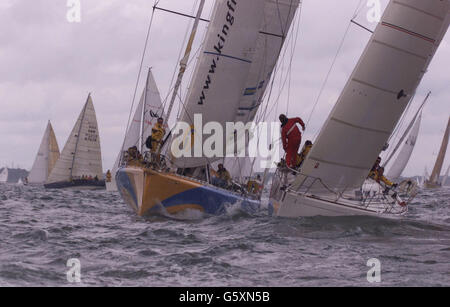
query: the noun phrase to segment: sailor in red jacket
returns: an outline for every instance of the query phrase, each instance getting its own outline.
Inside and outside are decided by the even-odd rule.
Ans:
[[[282,138],[283,148],[286,153],[286,163],[288,167],[292,168],[296,166],[298,152],[301,142],[302,135],[299,129],[296,124],[300,124],[305,131],[305,125],[303,121],[299,117],[295,118],[288,119],[285,114],[281,114],[279,118],[281,123],[282,131]]]

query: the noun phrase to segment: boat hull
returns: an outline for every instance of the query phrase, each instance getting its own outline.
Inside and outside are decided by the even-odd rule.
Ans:
[[[116,181],[119,192],[126,203],[140,216],[163,213],[176,214],[188,210],[196,210],[207,214],[218,215],[225,213],[227,206],[232,206],[238,204],[241,209],[246,212],[251,213],[257,212],[260,207],[260,201],[242,197],[234,193],[208,185],[204,183],[187,178],[168,173],[163,173],[148,169],[137,167],[127,167],[119,169],[116,175]]]
[[[46,184],[43,185],[47,189],[63,189],[84,190],[96,190],[105,189],[105,181],[103,180],[95,181],[79,180],[75,180],[71,182],[65,181],[67,182],[58,182]]]
[[[426,182],[425,182],[424,184],[424,188],[427,189],[439,189],[443,187],[438,183]]]
[[[106,190],[109,192],[114,192],[118,191],[117,185],[115,179],[110,180],[112,181],[106,182]]]
[[[400,205],[396,205],[395,211],[389,212],[387,213],[383,203],[375,203],[365,207],[358,204],[358,200],[353,203],[350,201],[346,203],[323,199],[318,198],[311,195],[293,195],[288,193],[283,201],[278,201],[274,199],[270,199],[269,206],[269,213],[275,216],[284,217],[289,217],[293,218],[298,217],[329,216],[329,217],[348,216],[398,216],[407,212],[406,207],[401,207]]]

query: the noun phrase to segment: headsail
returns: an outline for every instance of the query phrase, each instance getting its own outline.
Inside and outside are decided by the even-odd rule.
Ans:
[[[50,120],[48,123],[36,157],[32,168],[28,177],[28,181],[31,183],[43,183],[47,181],[48,177],[60,156],[60,153],[54,131],[50,122]]]
[[[143,119],[141,135],[141,151],[144,151],[145,143],[147,137],[151,135],[153,126],[156,124],[158,118],[161,117],[164,119],[165,127],[167,128],[168,119],[166,117],[164,111],[164,107],[162,103],[161,97],[151,70],[149,70],[147,80],[147,84],[145,90],[145,102],[143,110]]]
[[[439,180],[440,175],[445,157],[448,145],[450,133],[450,118],[449,118],[445,133],[442,142],[437,159],[435,164],[431,175],[428,182],[431,183],[437,183]]]
[[[151,133],[151,129],[156,122],[158,117],[162,117],[166,119],[164,114],[163,105],[161,100],[159,91],[150,68],[148,74],[147,81],[139,103],[135,111],[132,122],[128,128],[122,147],[115,162],[112,172],[112,178],[114,178],[119,165],[122,152],[133,146],[137,146],[141,151],[144,151],[145,142],[147,138]]]
[[[98,128],[95,111],[91,96],[89,95],[86,103],[65,145],[61,155],[51,173],[47,182],[50,183],[66,181],[84,176],[89,176],[103,178],[102,164],[100,142]]]
[[[257,41],[264,14],[265,1],[255,0],[238,1],[230,0],[217,0],[215,5],[212,19],[210,23],[201,54],[198,61],[187,98],[182,121],[190,124],[194,124],[194,114],[203,114],[203,123],[214,121],[220,123],[224,128],[226,122],[235,122],[237,110],[239,106],[240,99],[244,91],[254,55]],[[181,168],[201,166],[218,159],[192,158],[180,158],[176,160],[176,165]],[[234,135],[230,135],[225,138],[234,140]]]
[[[396,160],[392,164],[392,165],[387,174],[387,176],[390,180],[394,180],[400,177],[403,171],[406,167],[409,160],[414,149],[417,139],[420,128],[421,119],[422,115],[420,114],[415,123],[408,137],[404,143],[402,148],[398,155]]]
[[[425,73],[433,55],[448,28],[448,19],[446,20],[450,5],[449,1],[431,0],[396,0],[390,2],[384,13],[361,58],[336,104],[320,133],[302,169],[302,173],[319,179],[329,188],[336,192],[359,188],[364,181],[377,157],[388,139]],[[323,191],[323,185],[316,184],[316,188]]]

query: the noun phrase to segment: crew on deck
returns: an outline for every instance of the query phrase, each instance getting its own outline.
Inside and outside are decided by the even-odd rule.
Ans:
[[[261,176],[259,175],[257,175],[256,179],[250,179],[247,183],[247,191],[251,193],[256,195],[260,194],[262,189],[262,185]]]
[[[384,176],[384,167],[380,166],[381,161],[381,157],[378,157],[372,168],[369,173],[368,177],[374,180],[378,183],[383,182],[386,187],[393,188],[397,187],[397,184],[395,184],[389,180]]]
[[[224,188],[228,188],[231,182],[231,176],[229,172],[225,169],[223,164],[219,164],[218,166],[218,170],[216,171],[213,169],[211,169],[211,172],[214,177],[213,179],[212,177],[212,184],[219,187]]]
[[[153,127],[151,136],[148,137],[146,141],[146,145],[150,150],[152,158],[152,162],[155,162],[159,164],[160,160],[160,155],[161,145],[166,132],[164,126],[164,119],[160,117],[161,118],[158,118],[157,122]]]
[[[112,180],[112,175],[110,170],[107,170],[106,175],[106,182],[111,182]]]
[[[283,148],[286,153],[286,162],[287,166],[291,168],[296,166],[298,152],[301,143],[302,135],[297,125],[298,124],[302,125],[303,132],[305,129],[305,124],[300,117],[288,119],[286,115],[282,114],[278,117],[281,123],[282,131],[281,130]]]
[[[300,168],[307,156],[311,149],[313,145],[313,143],[309,140],[307,140],[304,145],[300,154],[298,155],[296,167],[299,168]]]

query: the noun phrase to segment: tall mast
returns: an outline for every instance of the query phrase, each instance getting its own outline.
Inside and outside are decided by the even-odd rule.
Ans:
[[[199,23],[204,6],[206,0],[201,0],[199,7],[193,27],[186,49],[185,54],[180,63],[180,69],[171,100],[168,108],[166,122],[170,118],[171,112],[181,84],[189,59],[194,39],[195,38]]]

